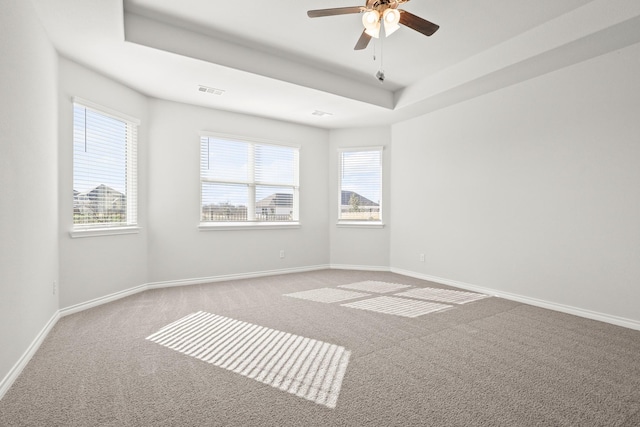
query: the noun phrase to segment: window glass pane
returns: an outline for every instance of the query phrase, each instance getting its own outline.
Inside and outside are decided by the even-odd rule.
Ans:
[[[248,182],[249,158],[249,150],[250,146],[248,143],[210,138],[202,138],[201,151],[201,167],[202,177],[207,179],[237,182]]]
[[[380,208],[381,204],[381,159],[382,153],[380,149],[370,151],[341,151],[341,170],[340,209],[339,218],[345,220],[381,220]]]
[[[202,184],[202,204],[201,221],[247,221],[248,189],[247,185],[239,184],[222,184],[206,182]]]
[[[256,145],[255,152],[255,179],[257,183],[295,185],[295,157],[296,151],[289,147],[283,147],[264,145]]]
[[[202,194],[201,221],[206,222],[244,221],[253,222],[298,221],[298,168],[299,156],[297,148],[202,136],[201,141],[201,190]]]
[[[261,221],[289,221],[293,220],[294,210],[293,197],[294,199],[294,190],[290,187],[256,186],[256,220]]]
[[[74,204],[73,224],[78,226],[101,225],[120,225],[135,224],[135,210],[128,208],[128,202],[135,205],[135,190],[132,186],[135,181],[135,174],[130,172],[136,169],[128,167],[128,162],[135,162],[135,154],[130,143],[135,139],[135,126],[126,122],[84,107],[74,103],[73,178]]]

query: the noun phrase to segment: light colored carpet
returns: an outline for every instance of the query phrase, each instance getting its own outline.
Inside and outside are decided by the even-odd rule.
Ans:
[[[176,351],[239,374],[330,408],[335,408],[348,362],[351,353],[343,347],[212,314],[199,311],[174,322],[148,337],[147,339]]]
[[[445,289],[429,288],[419,288],[417,289],[412,289],[404,292],[398,293],[395,295],[406,297],[421,299],[432,301],[438,301],[447,303],[464,304],[486,298],[489,296],[483,294]]]
[[[451,308],[453,306],[424,301],[418,301],[409,299],[390,296],[381,296],[350,303],[342,304],[342,306],[356,309],[373,311],[374,312],[394,315],[413,318],[435,312]]]
[[[351,284],[339,285],[340,288],[344,288],[365,291],[365,292],[384,293],[395,291],[408,288],[411,286],[395,283],[384,282],[378,281],[364,281],[362,282],[353,283]]]
[[[0,402],[0,426],[536,426],[639,426],[640,417],[640,332],[496,298],[486,298],[451,309],[410,318],[342,307],[340,303],[318,303],[282,295],[366,281],[392,282],[419,288],[447,288],[436,284],[390,273],[331,270],[148,291],[60,319],[26,368]],[[340,347],[350,352],[340,391],[333,408],[197,358],[146,339],[191,314],[200,311],[258,327],[275,334],[280,332]],[[249,341],[235,340],[234,345],[245,346]]]
[[[305,291],[284,294],[284,296],[326,303],[331,303],[356,299],[369,296],[369,294],[359,292],[347,291],[339,289],[325,288],[318,289],[314,289]]]

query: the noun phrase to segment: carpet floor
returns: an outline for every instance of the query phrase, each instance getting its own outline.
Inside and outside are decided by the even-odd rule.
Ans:
[[[449,287],[385,272],[325,270],[305,273],[151,290],[61,318],[0,403],[0,426],[512,426],[640,426],[640,332],[494,297],[441,291]]]

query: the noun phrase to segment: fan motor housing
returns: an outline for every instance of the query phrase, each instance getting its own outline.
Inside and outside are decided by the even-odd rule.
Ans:
[[[389,8],[397,8],[400,4],[406,2],[410,0],[367,0],[366,7],[369,10],[377,10],[378,12],[382,12]]]

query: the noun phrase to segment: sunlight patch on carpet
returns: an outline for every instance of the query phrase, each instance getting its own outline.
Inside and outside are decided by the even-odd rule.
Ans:
[[[379,281],[364,281],[355,283],[342,285],[337,286],[340,288],[344,288],[376,293],[383,293],[395,291],[412,287],[409,285],[405,285],[396,283],[392,283]]]
[[[381,313],[413,318],[426,314],[451,308],[453,306],[424,301],[420,301],[389,296],[381,296],[356,302],[341,304],[341,306]]]
[[[184,317],[166,326],[146,339],[182,353],[314,402],[331,408],[335,408],[345,373],[349,362],[350,352],[343,347],[237,320],[205,312],[200,311]]]
[[[463,304],[490,297],[488,295],[470,292],[459,291],[446,289],[428,288],[417,288],[396,294],[394,295],[426,300],[435,301],[458,304]]]
[[[288,294],[284,294],[284,296],[319,302],[328,303],[338,302],[370,296],[369,294],[332,288],[320,288],[311,290],[292,293]]]

